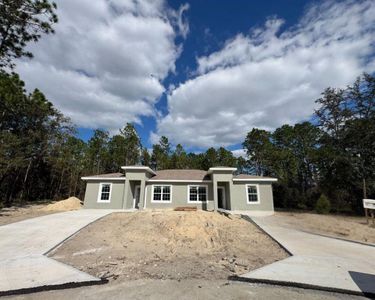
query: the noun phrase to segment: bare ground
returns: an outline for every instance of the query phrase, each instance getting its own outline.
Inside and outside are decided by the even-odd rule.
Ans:
[[[55,201],[51,203],[35,204],[31,203],[23,206],[15,206],[7,208],[0,209],[0,226],[28,219],[42,216],[58,212],[79,209],[81,208],[80,200],[75,197],[71,197],[65,200]]]
[[[190,212],[163,211],[159,212],[118,213],[110,215],[86,227],[75,236],[50,254],[51,257],[98,277],[121,280],[156,279],[170,279],[174,280],[191,279],[225,279],[232,275],[244,273],[289,256],[276,243],[252,224],[237,217],[228,217],[216,213],[200,211]]]
[[[284,226],[309,232],[342,238],[355,241],[375,244],[375,227],[366,223],[366,218],[362,217],[335,215],[322,215],[310,213],[290,212],[277,212],[272,218],[276,219],[278,223]]]
[[[45,204],[39,204],[35,205],[33,204],[29,204],[24,206],[20,207],[15,206],[7,208],[1,209],[0,212],[0,225],[4,225],[24,220],[49,214],[54,213],[53,211],[44,211],[40,209],[46,206]]]

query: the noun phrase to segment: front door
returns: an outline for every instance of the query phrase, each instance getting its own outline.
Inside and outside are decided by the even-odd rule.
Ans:
[[[135,186],[134,202],[133,207],[133,208],[138,209],[139,209],[140,195],[140,186],[139,185]]]
[[[218,208],[225,209],[226,209],[225,195],[225,191],[224,187],[218,187],[217,191],[218,199]]]

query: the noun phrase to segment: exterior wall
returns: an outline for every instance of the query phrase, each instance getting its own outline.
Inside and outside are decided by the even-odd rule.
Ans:
[[[125,187],[125,191],[123,201],[123,207],[121,208],[127,209],[131,209],[133,208],[134,198],[134,191],[135,185],[141,185],[139,206],[141,209],[144,205],[144,197],[145,183],[148,178],[148,172],[146,175],[146,171],[132,170],[127,170],[125,175],[126,177]]]
[[[233,182],[231,196],[232,201],[231,202],[231,210],[235,211],[239,210],[246,211],[273,211],[274,209],[273,203],[272,184],[268,182],[255,182]],[[258,196],[260,200],[260,204],[247,204],[247,194],[246,185],[248,184],[254,184],[258,185]]]
[[[112,181],[103,179],[103,181],[95,180],[91,180],[87,181],[84,203],[84,208],[133,209],[133,204],[135,185],[141,185],[139,208],[154,209],[169,208],[173,208],[181,206],[195,206],[199,209],[210,210],[214,210],[217,205],[217,199],[217,187],[224,185],[225,189],[226,209],[234,211],[249,211],[272,212],[274,209],[273,201],[272,186],[270,182],[240,182],[232,181],[232,174],[220,173],[212,175],[213,181],[200,183],[162,182],[146,182],[150,177],[148,173],[130,171],[126,174],[127,180],[120,180]],[[172,185],[172,203],[156,203],[151,201],[152,195],[152,185]],[[188,203],[188,185],[206,185],[208,188],[208,201],[203,203]],[[100,183],[112,183],[111,198],[110,203],[98,202],[99,189]],[[258,196],[261,203],[247,203],[247,197],[246,184],[254,184],[258,185]]]
[[[113,209],[121,209],[122,205],[124,190],[124,180],[118,181],[109,181],[104,180],[102,181],[87,181],[86,188],[84,200],[84,208],[92,208]],[[98,197],[99,193],[99,189],[100,183],[111,183],[112,185],[111,198],[109,203],[97,202]]]
[[[213,195],[212,182],[194,183],[190,183],[156,182],[150,182],[146,184],[146,209],[151,209],[172,208],[186,206],[198,207],[198,209],[213,210]],[[172,203],[158,203],[152,202],[152,195],[153,185],[168,185],[172,186]],[[208,189],[207,202],[201,203],[188,203],[188,185],[206,185]]]

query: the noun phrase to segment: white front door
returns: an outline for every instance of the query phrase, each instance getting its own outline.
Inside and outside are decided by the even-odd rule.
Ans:
[[[134,200],[133,204],[133,208],[138,209],[139,209],[140,195],[140,185],[136,185],[135,187]]]

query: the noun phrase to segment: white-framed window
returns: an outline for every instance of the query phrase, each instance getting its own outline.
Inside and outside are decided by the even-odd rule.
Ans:
[[[152,194],[152,202],[159,203],[171,203],[172,201],[172,186],[170,185],[153,185]]]
[[[247,184],[246,187],[246,191],[247,203],[250,204],[258,204],[260,203],[259,194],[259,186],[256,184]]]
[[[97,202],[103,202],[107,203],[110,202],[111,198],[112,187],[112,183],[100,183],[99,186],[99,190]]]
[[[208,190],[206,185],[189,185],[188,188],[188,203],[192,203],[203,202],[207,201],[207,194]]]

